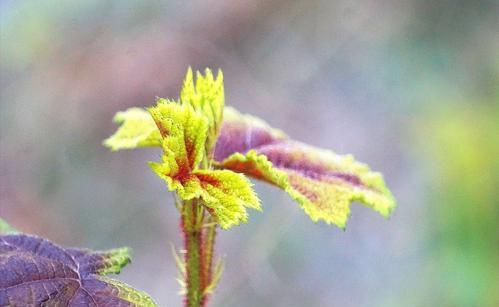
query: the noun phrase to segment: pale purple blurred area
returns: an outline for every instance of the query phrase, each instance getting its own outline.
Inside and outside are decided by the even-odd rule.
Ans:
[[[150,106],[156,97],[177,97],[187,67],[223,69],[227,104],[260,117],[296,139],[344,154],[349,153],[382,173],[400,205],[389,220],[356,203],[345,232],[322,223],[314,224],[282,190],[256,183],[265,212],[250,212],[250,223],[219,233],[217,251],[225,257],[226,269],[211,306],[457,306],[469,306],[441,289],[432,260],[430,235],[434,226],[428,217],[431,210],[428,178],[435,170],[421,154],[425,141],[416,144],[414,129],[420,121],[447,104],[452,110],[472,100],[497,104],[499,61],[499,10],[497,1],[317,1],[43,1],[0,1],[0,131],[0,216],[19,229],[47,237],[60,244],[101,249],[128,246],[134,249],[133,262],[118,278],[150,293],[161,306],[181,306],[175,267],[168,242],[181,247],[176,208],[163,182],[149,170],[146,161],[159,159],[160,151],[151,149],[112,153],[100,143],[117,128],[111,121],[114,113],[132,106]]]

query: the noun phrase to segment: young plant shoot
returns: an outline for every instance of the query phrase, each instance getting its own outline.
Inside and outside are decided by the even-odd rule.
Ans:
[[[163,153],[160,161],[149,162],[152,171],[165,182],[169,190],[175,192],[185,246],[184,259],[175,256],[181,275],[186,307],[205,306],[221,275],[222,266],[220,261],[214,262],[214,245],[217,228],[227,229],[248,221],[247,208],[261,210],[261,204],[252,187],[249,177],[267,182],[286,191],[314,222],[322,221],[344,229],[350,212],[350,203],[358,201],[387,217],[395,207],[395,202],[380,173],[371,171],[368,166],[357,161],[350,155],[343,156],[290,139],[287,135],[255,117],[241,114],[233,108],[225,106],[223,76],[220,70],[215,77],[208,68],[203,74],[188,69],[178,100],[159,98],[154,106],[145,109],[133,108],[116,114],[114,121],[121,125],[114,135],[103,142],[112,151],[145,147],[160,147]]]

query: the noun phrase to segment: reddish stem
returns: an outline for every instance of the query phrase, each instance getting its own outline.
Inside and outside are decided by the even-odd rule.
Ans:
[[[202,229],[200,221],[202,222],[198,216],[204,212],[200,210],[196,201],[186,201],[183,206],[183,211],[181,223],[182,229],[184,236],[185,252],[186,279],[187,295],[186,293],[184,304],[187,307],[203,307],[203,293],[206,286],[205,267],[204,258]]]

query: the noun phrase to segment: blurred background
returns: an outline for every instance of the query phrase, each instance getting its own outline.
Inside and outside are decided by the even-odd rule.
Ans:
[[[167,189],[145,164],[149,160],[157,160],[161,152],[151,149],[111,153],[100,143],[117,128],[111,120],[114,113],[132,106],[150,106],[157,97],[177,97],[187,66],[197,69],[221,67],[224,72],[227,104],[261,117],[296,139],[342,153],[349,153],[383,173],[400,206],[389,220],[358,204],[352,205],[352,214],[345,232],[322,223],[313,224],[284,192],[257,182],[265,212],[251,212],[250,223],[219,234],[217,250],[226,260],[226,269],[211,306],[499,306],[499,3],[495,1],[364,0],[358,1],[301,0],[293,1],[110,1],[0,0],[0,216],[20,230],[45,236],[62,245],[103,249],[129,245],[134,251],[133,264],[126,268],[119,278],[151,294],[161,306],[181,306],[169,242],[181,247],[177,213]]]

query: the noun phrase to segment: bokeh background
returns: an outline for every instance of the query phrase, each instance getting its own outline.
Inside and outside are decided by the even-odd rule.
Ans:
[[[383,172],[400,205],[388,221],[356,203],[346,231],[320,223],[314,225],[283,191],[257,183],[265,212],[251,212],[250,223],[219,234],[218,253],[225,256],[227,267],[211,306],[499,306],[499,3],[495,1],[364,0],[358,1],[303,0],[297,1],[113,1],[6,0],[0,2],[0,177],[0,216],[22,231],[43,235],[61,244],[103,249],[129,245],[134,250],[133,262],[119,278],[151,294],[161,306],[181,306],[169,243],[181,246],[177,214],[166,188],[145,163],[161,156],[155,149],[111,153],[100,143],[117,128],[110,122],[114,113],[132,106],[151,106],[156,96],[176,97],[187,66],[223,68],[226,84],[226,104],[261,117],[298,140],[349,154]]]

